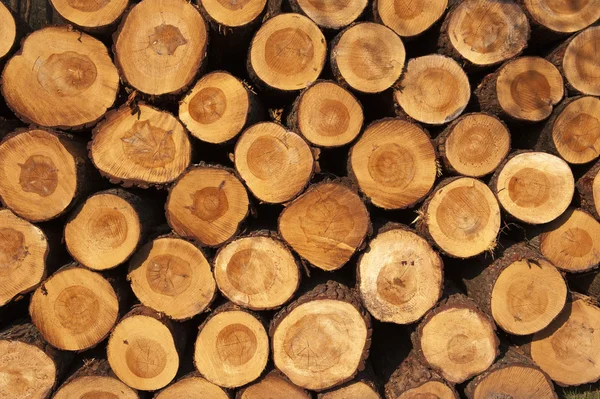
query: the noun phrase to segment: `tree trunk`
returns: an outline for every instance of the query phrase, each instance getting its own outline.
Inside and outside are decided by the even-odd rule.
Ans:
[[[600,161],[598,161],[577,181],[576,186],[579,198],[579,202],[582,209],[594,216],[596,219],[600,219],[600,178],[597,177],[600,171]]]
[[[0,66],[3,66],[2,60],[9,55],[16,46],[18,35],[17,23],[11,11],[2,3],[0,3]]]
[[[368,5],[368,0],[331,1],[325,0],[319,0],[315,1],[307,0],[289,0],[289,4],[293,12],[305,15],[315,22],[320,28],[326,31],[335,31],[343,28],[351,24],[361,17]]]
[[[88,2],[79,0],[50,0],[53,7],[61,17],[83,30],[93,33],[102,34],[111,33],[116,29],[117,25],[129,4],[129,0],[103,1]]]
[[[375,0],[373,3],[373,10],[374,20],[387,26],[393,30],[404,39],[412,39],[422,34],[439,21],[445,12],[449,2],[448,0],[432,0],[425,2],[417,2],[413,3],[391,0]]]
[[[266,375],[257,382],[241,389],[236,395],[236,399],[276,398],[297,399],[308,399],[312,398],[309,392],[293,384],[289,380],[284,374],[277,370],[273,370]]]
[[[164,389],[154,396],[154,399],[179,399],[194,395],[200,398],[221,399],[230,399],[230,395],[225,390],[218,386],[201,377],[197,371],[188,374]]]
[[[585,2],[581,2],[570,0],[565,1],[543,0],[518,0],[523,6],[535,31],[534,39],[541,44],[545,41],[555,40],[580,30],[584,29],[595,22],[600,18],[600,2],[596,0]]]

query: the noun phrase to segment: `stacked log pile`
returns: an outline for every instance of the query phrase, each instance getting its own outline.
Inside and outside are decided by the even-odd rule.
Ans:
[[[0,399],[53,398],[380,399],[571,399],[600,391],[600,0],[104,0],[51,0],[48,10],[35,2],[0,4]]]

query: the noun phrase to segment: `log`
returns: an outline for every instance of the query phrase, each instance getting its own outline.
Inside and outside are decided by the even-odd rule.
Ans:
[[[294,103],[287,119],[287,126],[295,132],[301,135],[312,145],[325,148],[341,147],[351,143],[361,132],[364,120],[363,109],[361,104],[351,92],[331,81],[319,80],[299,94]]]
[[[78,198],[86,194],[92,186],[93,180],[91,172],[92,167],[86,157],[83,143],[66,134],[37,128],[27,130],[19,130],[6,136],[0,144],[0,198],[4,205],[23,218],[33,222],[41,222],[53,219],[68,211],[75,203]]]
[[[513,59],[505,63],[496,71],[486,76],[474,92],[481,110],[494,114],[500,117],[519,122],[539,122],[548,118],[553,110],[553,106],[559,103],[564,94],[563,78],[555,66],[543,58],[530,56]]]
[[[109,56],[107,49],[103,43],[86,34],[74,30],[69,26],[54,26],[35,31],[25,38],[20,52],[8,61],[2,73],[2,84],[1,91],[7,104],[23,122],[49,127],[68,129],[78,129],[95,124],[114,103],[119,86],[119,75]]]
[[[221,1],[201,0],[197,2],[201,12],[213,30],[226,36],[238,33],[246,33],[260,22],[260,17],[264,15],[268,1],[266,0],[253,0],[231,1],[225,0]]]
[[[127,277],[134,293],[141,303],[161,313],[174,320],[187,320],[206,310],[212,302],[216,294],[216,285],[210,265],[203,252],[193,244],[176,236],[170,235],[157,238],[144,245],[133,257],[129,263],[129,268]]]
[[[46,264],[50,248],[46,235],[40,228],[17,216],[8,209],[0,209],[0,247],[0,282],[0,307],[35,289],[44,279],[47,271]]]
[[[192,395],[202,398],[219,399],[229,399],[230,397],[225,390],[203,378],[196,372],[192,372],[165,388],[157,394],[155,395],[153,399],[179,399],[188,397]]]
[[[585,164],[596,160],[600,155],[600,99],[590,96],[581,96],[566,99],[556,108],[546,123],[534,148],[539,151],[544,151],[559,156],[571,164]]]
[[[353,177],[360,189],[372,204],[385,209],[401,209],[410,208],[427,196],[433,187],[438,173],[438,168],[435,149],[428,133],[418,125],[396,118],[387,118],[371,123],[365,130],[361,137],[351,149],[348,158],[348,175]]]
[[[309,392],[291,383],[284,374],[277,370],[273,370],[266,375],[257,382],[241,389],[236,395],[235,399],[249,399],[270,398],[303,399],[311,399],[312,397]]]
[[[498,353],[499,341],[496,334],[494,322],[488,316],[481,312],[472,300],[462,294],[455,294],[443,301],[434,309],[428,313],[411,336],[418,360],[427,365],[437,372],[446,380],[453,383],[461,383],[487,370],[494,362]]]
[[[587,212],[592,215],[597,219],[600,219],[600,178],[597,177],[600,171],[600,161],[598,161],[577,181],[576,186],[580,207]]]
[[[289,0],[290,6],[293,12],[306,15],[320,27],[325,30],[339,30],[355,22],[365,11],[368,4],[368,0],[343,0],[339,1],[317,0]]]
[[[504,250],[501,257],[491,263],[486,262],[468,271],[467,275],[463,278],[469,297],[475,301],[480,309],[492,317],[498,326],[509,334],[518,335],[527,335],[535,333],[547,327],[559,314],[565,306],[567,299],[567,286],[563,277],[556,267],[546,260],[537,252],[525,244],[516,244]]]
[[[117,0],[113,1],[101,0],[91,2],[82,0],[50,0],[51,5],[61,17],[83,30],[93,33],[103,33],[109,31],[116,26],[129,4],[129,0]]]
[[[544,33],[556,37],[560,37],[583,29],[597,21],[600,17],[600,3],[596,0],[587,1],[569,0],[564,1],[550,0],[518,0],[523,4],[533,26]]]
[[[450,124],[435,140],[436,147],[444,166],[449,173],[471,177],[480,178],[494,172],[497,168],[508,155],[511,147],[511,137],[509,129],[500,119],[492,115],[484,113],[472,113],[461,116]]]
[[[243,185],[231,170],[218,166],[198,165],[188,170],[171,188],[165,207],[167,221],[174,231],[182,237],[191,239],[204,246],[218,246],[233,239],[238,232],[241,224],[248,214],[250,205],[247,192]]]
[[[118,379],[112,371],[107,359],[85,359],[83,365],[79,368],[62,384],[53,397],[55,399],[84,398],[113,399],[117,398],[122,399],[139,399],[138,392],[129,387]]]
[[[469,383],[466,389],[466,393],[469,399],[504,398],[528,398],[551,399],[558,399],[553,386],[552,382],[546,373],[541,370],[531,359],[514,347],[510,347],[506,353],[487,371],[477,377]]]
[[[425,2],[417,2],[413,3],[394,0],[375,0],[372,5],[374,18],[376,22],[384,24],[396,32],[401,38],[411,39],[421,35],[439,21],[445,12],[448,5],[448,0],[433,0]]]
[[[119,314],[120,302],[123,298],[121,293],[117,293],[110,282],[101,275],[73,264],[60,269],[46,280],[32,295],[29,310],[32,321],[39,330],[46,341],[58,349],[73,351],[82,351],[96,346],[107,337],[117,321]]]
[[[247,60],[247,69],[249,75],[257,87],[264,91],[289,93],[306,88],[310,82],[316,81],[324,67],[327,50],[325,38],[315,23],[305,16],[294,13],[278,15],[266,21],[257,32],[251,43]]]
[[[426,237],[446,255],[457,258],[470,258],[492,250],[496,247],[496,240],[500,230],[501,217],[498,202],[489,188],[479,180],[465,177],[445,179],[441,181],[419,211],[419,217],[417,221],[417,231]]]
[[[416,322],[436,304],[442,295],[443,285],[443,264],[442,260],[425,239],[419,236],[411,229],[406,226],[397,224],[388,224],[380,230],[376,237],[371,240],[367,250],[358,261],[357,272],[357,287],[364,305],[374,318],[384,322],[392,322],[398,324],[408,324]]]
[[[180,356],[185,340],[179,326],[172,323],[164,316],[144,306],[136,306],[121,319],[112,332],[108,341],[107,352],[107,358],[112,370],[120,380],[132,388],[145,391],[152,391],[160,389],[168,385],[174,378],[178,370],[180,362]]]
[[[399,82],[399,88],[394,91],[394,98],[399,114],[429,125],[442,125],[452,121],[462,114],[469,102],[471,94],[470,84],[467,76],[458,63],[452,59],[439,54],[434,54],[411,59],[408,63],[404,74]]]
[[[240,176],[252,194],[262,202],[272,204],[282,203],[290,201],[302,192],[308,184],[315,168],[315,160],[310,147],[299,135],[274,122],[264,122],[252,126],[244,131],[235,145],[234,156],[235,167]]]
[[[226,71],[215,71],[203,76],[179,103],[179,118],[194,137],[206,142],[216,144],[224,143],[234,139],[244,128],[261,120],[264,115],[264,110],[257,97],[246,84]],[[217,2],[209,2],[213,4],[221,4]]]
[[[269,340],[264,326],[259,316],[230,303],[226,303],[214,310],[208,318],[200,325],[194,351],[194,364],[196,368],[207,380],[224,388],[236,388],[252,382],[259,378],[266,366],[269,356]]]
[[[332,390],[318,395],[318,399],[381,399],[377,389],[373,382],[368,380],[361,380],[359,381],[353,381],[344,385],[344,386]]]
[[[490,182],[490,186],[503,209],[510,216],[520,221],[531,224],[541,224],[553,221],[566,211],[572,200],[574,193],[574,179],[573,174],[567,163],[559,157],[543,152],[519,151],[514,153],[498,167]]]
[[[144,188],[151,186],[160,186],[175,181],[191,163],[191,146],[186,131],[179,121],[168,112],[140,103],[135,113],[127,105],[109,112],[103,121],[94,128],[91,142],[89,155],[91,160],[101,173],[113,183],[121,183],[124,187],[137,186]]]
[[[393,86],[399,79],[403,71],[406,57],[406,52],[401,39],[395,32],[386,26],[370,22],[363,22],[355,24],[344,30],[335,37],[331,43],[330,62],[333,74],[340,84],[360,92],[372,94],[383,92]]]
[[[278,239],[275,232],[254,232],[248,236],[237,239],[220,248],[214,259],[214,274],[217,285],[221,293],[228,299],[239,306],[254,310],[264,310],[278,308],[289,301],[293,296],[298,288],[301,276],[299,266],[288,247]]]
[[[579,294],[573,294],[572,301],[561,314],[547,329],[533,335],[530,346],[530,353],[534,362],[559,386],[572,386],[595,382],[600,378],[600,309],[593,299]]]
[[[331,271],[339,269],[346,264],[351,257],[361,246],[371,228],[369,214],[364,204],[353,188],[343,181],[326,181],[313,185],[303,194],[286,207],[279,216],[278,225],[278,230],[284,240],[302,257],[316,267],[327,271]]]
[[[356,292],[334,281],[329,281],[306,293],[276,314],[272,319],[269,331],[272,341],[273,360],[276,367],[281,371],[295,384],[303,388],[319,391],[331,388],[353,379],[357,372],[364,369],[364,362],[368,356],[370,344],[371,330],[370,316],[363,308]]]
[[[438,45],[440,53],[454,58],[472,68],[481,68],[493,66],[517,56],[526,48],[530,37],[530,26],[526,15],[521,7],[513,1],[495,0],[468,0],[458,3],[447,15],[442,26]]]
[[[200,70],[206,57],[208,42],[208,33],[207,26],[197,8],[186,0],[144,0],[133,7],[124,18],[115,36],[113,51],[116,63],[125,81],[137,90],[148,95],[155,96],[169,94],[177,95],[185,91]]]
[[[0,383],[0,390],[2,398],[37,398],[44,399],[49,398],[54,388],[61,379],[73,358],[68,353],[56,349],[47,344],[37,329],[31,324],[24,321],[20,321],[0,332],[0,373],[3,377]]]
[[[440,374],[424,365],[419,359],[415,351],[413,349],[394,372],[388,381],[385,386],[385,393],[386,399],[417,399],[423,397],[435,397],[439,399],[458,399],[459,397],[453,386],[445,380]]]
[[[573,291],[590,297],[597,301],[600,301],[600,272],[597,268],[589,272],[573,274],[568,275],[568,280],[569,288]]]
[[[17,34],[18,34],[16,22],[9,8],[8,8],[2,3],[0,3],[0,61],[9,54],[14,47],[17,39]]]

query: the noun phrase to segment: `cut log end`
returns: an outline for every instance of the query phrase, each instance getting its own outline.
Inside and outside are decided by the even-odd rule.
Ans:
[[[295,125],[300,133],[312,144],[323,147],[337,147],[345,145],[353,141],[359,134],[362,128],[364,117],[362,107],[356,98],[347,90],[332,82],[319,82],[309,87],[300,97],[295,105],[295,114],[291,114],[288,122],[289,126]]]
[[[597,49],[597,44],[600,40],[600,27],[590,27],[575,37],[569,44],[566,49],[562,63],[564,74],[569,84],[578,91],[584,94],[599,96],[600,94],[600,83],[597,78],[597,69],[600,62],[600,53]],[[600,15],[600,1],[597,7]]]
[[[340,33],[334,40],[330,56],[332,68],[338,80],[345,83],[355,90],[366,93],[379,93],[391,87],[400,77],[404,68],[406,53],[402,40],[394,31],[382,25],[369,22],[365,22],[354,25]]]
[[[0,399],[29,398],[46,398],[50,396],[53,388],[57,381],[57,370],[55,362],[42,350],[34,345],[23,342],[3,338],[0,342],[0,373],[3,377],[0,385],[1,389],[0,394]]]
[[[304,194],[298,198],[284,209],[279,219],[279,232],[287,243],[301,256],[317,267],[327,271],[337,270],[344,265],[363,242],[370,227],[370,221],[368,212],[364,204],[356,193],[341,183],[328,182],[313,186]]]
[[[241,391],[237,394],[236,399],[253,399],[273,397],[275,398],[298,399],[310,399],[312,396],[306,391],[288,381],[279,371],[273,371],[258,382],[251,385]]]
[[[182,236],[195,240],[206,246],[217,246],[229,240],[236,235],[241,222],[246,218],[249,208],[249,200],[246,190],[241,182],[229,171],[222,168],[206,166],[198,166],[185,173],[171,189],[166,205],[167,220],[175,232]]]
[[[596,0],[583,1],[579,0],[522,0],[526,8],[536,22],[542,26],[552,31],[566,34],[575,32],[585,28],[597,21],[600,17],[600,1]]]
[[[416,36],[424,32],[440,19],[444,13],[448,4],[448,0],[435,0],[424,2],[417,2],[413,3],[409,2],[393,0],[377,0],[374,4],[376,14],[382,22],[396,32],[399,36],[408,38]]]
[[[476,386],[473,391],[469,396],[470,399],[484,399],[497,397],[502,398],[523,398],[556,399],[556,395],[552,384],[547,375],[542,372],[537,368],[520,364],[508,364],[488,373],[478,381]]]
[[[267,203],[281,203],[289,201],[299,194],[307,185],[313,172],[314,166],[314,159],[313,154],[309,146],[300,136],[273,122],[265,122],[254,125],[243,132],[235,147],[234,156],[236,169],[252,193],[260,200]]]
[[[311,82],[316,81],[324,66],[327,50],[327,46],[323,35],[316,24],[306,17],[298,14],[289,13],[276,16],[264,23],[252,40],[248,60],[249,73],[270,88],[283,91],[292,91],[304,89]]]
[[[465,59],[477,66],[486,66],[496,64],[517,56],[528,44],[530,29],[527,17],[519,5],[513,2],[474,0],[469,0],[461,3],[449,16],[447,31],[451,46]]]
[[[413,388],[400,395],[397,399],[420,399],[424,398],[449,399],[457,399],[456,393],[446,384],[439,381],[429,381],[418,387]]]
[[[364,382],[360,381],[348,385],[344,387],[319,395],[319,399],[381,399],[380,395],[368,384]]]
[[[450,58],[440,55],[430,55],[410,60],[400,83],[400,89],[394,91],[395,100],[405,114],[417,121],[433,125],[440,125],[450,122],[458,117],[465,109],[470,99],[471,91],[468,77],[458,63]]]
[[[222,387],[233,388],[247,384],[257,379],[265,369],[269,355],[269,341],[265,328],[257,318],[248,312],[239,310],[226,310],[220,312],[216,310],[213,316],[201,327],[196,341],[194,355],[194,363],[199,372],[208,380]]]
[[[223,399],[228,399],[230,398],[224,390],[218,386],[199,376],[192,376],[190,377],[185,377],[177,382],[169,386],[156,395],[154,399],[178,399],[185,398],[191,395],[195,395],[200,398]]]
[[[199,12],[192,4],[184,0],[177,0],[166,2],[159,0],[149,0],[135,5],[125,18],[118,33],[114,47],[115,57],[126,81],[137,90],[150,95],[175,94],[180,92],[190,85],[202,64],[206,55],[208,40],[207,26]]]
[[[4,305],[19,295],[31,291],[42,281],[46,272],[46,260],[49,249],[46,237],[41,229],[15,215],[10,210],[0,209],[0,281],[0,306]]]
[[[117,320],[119,308],[119,304],[115,291],[108,281],[99,274],[82,268],[74,267],[67,267],[57,272],[44,282],[32,295],[29,311],[33,322],[42,334],[45,340],[55,347],[65,350],[80,351],[95,346],[107,336]]]
[[[201,78],[181,102],[179,108],[179,117],[194,136],[203,141],[211,143],[224,143],[238,135],[246,124],[250,110],[250,95],[243,83],[231,74],[224,72],[213,72]]]
[[[567,211],[559,218],[549,225],[546,231],[540,235],[540,250],[545,257],[557,267],[562,270],[569,272],[581,272],[593,269],[597,266],[600,261],[600,223],[587,213],[578,209],[573,209]]]
[[[241,27],[249,24],[256,20],[262,13],[267,3],[267,0],[243,0],[239,1],[233,0],[220,0],[216,1],[210,0],[201,0],[200,3],[206,14],[220,26],[231,28]]]
[[[571,386],[595,382],[600,378],[600,310],[590,298],[578,295],[574,296],[573,301],[547,329],[534,335],[531,345],[531,355],[536,364],[558,384],[564,386]]]
[[[532,224],[540,224],[549,222],[557,218],[567,209],[573,197],[575,186],[574,179],[571,169],[565,161],[553,155],[541,152],[526,152],[515,155],[499,168],[491,182],[491,186],[504,210],[515,218],[524,222]]]
[[[507,156],[510,150],[511,140],[510,133],[506,126],[497,118],[486,114],[478,113],[466,115],[458,120],[456,124],[450,127],[440,147],[440,153],[448,168],[461,175],[473,177],[482,177],[491,173],[498,167]]]
[[[119,85],[119,75],[109,56],[107,49],[101,42],[88,35],[75,31],[70,27],[48,27],[34,32],[24,40],[22,51],[8,62],[2,74],[2,93],[9,107],[22,119],[26,122],[49,127],[79,128],[97,121],[115,101]]]
[[[59,389],[53,398],[58,399],[80,398],[85,399],[91,398],[104,399],[139,399],[138,394],[124,383],[113,377],[103,376],[84,376],[67,383]]]
[[[142,314],[137,314],[124,317],[114,329],[108,342],[107,355],[111,368],[118,378],[132,388],[141,390],[152,391],[163,388],[171,382],[176,375],[179,365],[179,357],[174,339],[171,330],[157,318]]]
[[[109,113],[104,121],[95,128],[91,145],[90,157],[98,169],[106,176],[115,181],[121,181],[128,185],[135,184],[143,186],[167,184],[177,179],[189,165],[191,161],[191,146],[186,131],[179,121],[169,113],[141,104],[137,113],[132,114],[131,109],[126,106]]]
[[[442,293],[443,267],[442,261],[438,254],[431,248],[427,241],[408,229],[402,228],[396,228],[381,233],[370,242],[369,250],[361,258],[358,265],[358,288],[366,307],[375,318],[381,321],[402,324],[409,324],[418,320],[437,303]]]
[[[549,117],[555,105],[564,97],[564,86],[563,79],[558,69],[547,60],[537,57],[522,57],[510,62],[501,68],[496,83],[496,93],[498,101],[503,111],[514,119],[531,122],[541,121]]]
[[[129,4],[129,0],[117,0],[113,1],[107,0],[98,0],[93,2],[82,0],[51,0],[52,5],[63,18],[84,29],[96,30],[106,28],[116,23],[122,15]]]
[[[216,292],[216,284],[212,274],[210,265],[201,250],[189,242],[179,238],[171,237],[163,237],[150,242],[138,251],[130,261],[128,279],[136,296],[143,304],[176,320],[186,320],[204,311],[211,304]]]
[[[427,133],[420,126],[398,119],[384,119],[370,125],[352,149],[349,158],[349,166],[361,190],[374,205],[386,209],[401,209],[409,207],[420,201],[431,191],[437,176],[437,166],[435,149]]]
[[[300,279],[300,271],[292,254],[280,241],[269,237],[256,236],[242,238],[229,243],[219,251],[214,262],[214,272],[216,281],[221,292],[230,300],[240,306],[256,310],[261,310],[277,308],[290,300],[298,287]]]
[[[501,218],[499,205],[491,190],[481,182],[475,179],[465,177],[455,179],[435,190],[427,202],[423,215],[423,222],[426,226],[428,232],[436,245],[449,256],[461,258],[469,258],[494,249],[496,245],[496,239],[500,229]]]
[[[7,7],[2,3],[0,6],[0,59],[6,56],[14,46],[17,35],[17,29],[15,21],[13,16]]]
[[[319,26],[326,29],[339,29],[349,25],[354,22],[357,18],[361,16],[368,3],[368,0],[337,0],[333,1],[323,0],[292,0],[291,4],[297,8],[315,22]]]

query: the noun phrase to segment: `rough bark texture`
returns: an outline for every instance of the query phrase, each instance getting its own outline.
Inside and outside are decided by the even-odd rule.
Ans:
[[[578,193],[579,206],[592,215],[598,220],[600,220],[600,214],[598,213],[593,191],[593,186],[594,180],[600,171],[600,161],[598,161],[577,181],[576,185],[577,195]]]

